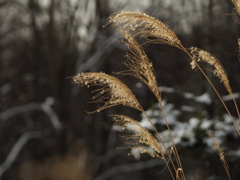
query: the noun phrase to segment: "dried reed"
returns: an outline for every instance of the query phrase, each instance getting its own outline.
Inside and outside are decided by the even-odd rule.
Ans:
[[[159,103],[160,109],[163,115],[171,139],[173,143],[173,147],[169,150],[165,147],[164,143],[152,122],[135,97],[129,88],[118,79],[112,76],[102,73],[83,73],[73,77],[74,81],[81,86],[96,86],[101,87],[91,92],[96,94],[92,98],[92,103],[105,103],[94,112],[98,112],[104,109],[117,105],[125,105],[138,110],[145,114],[153,128],[160,143],[157,140],[150,132],[143,127],[135,120],[127,116],[121,115],[112,115],[115,123],[131,134],[123,136],[123,138],[127,143],[131,145],[129,148],[137,149],[142,153],[147,153],[153,157],[157,157],[164,160],[169,171],[173,179],[186,179],[184,173],[174,140],[165,115],[161,102],[161,97],[152,65],[141,45],[136,40],[137,37],[142,37],[146,39],[148,43],[155,43],[171,45],[180,49],[187,53],[191,60],[191,65],[193,69],[198,68],[205,77],[216,93],[230,116],[239,135],[240,135],[240,132],[232,116],[223,100],[209,78],[198,63],[202,61],[211,65],[213,74],[217,76],[224,85],[228,92],[232,97],[239,116],[240,117],[239,111],[225,71],[220,62],[211,54],[199,48],[193,47],[188,51],[181,43],[181,42],[171,28],[166,24],[146,14],[138,12],[121,12],[110,17],[107,24],[114,24],[122,35],[123,39],[121,41],[127,45],[129,51],[126,55],[126,61],[123,63],[130,69],[118,72],[118,74],[134,76],[147,85],[156,97]],[[227,163],[225,161],[223,152],[218,143],[209,132],[209,136],[213,141],[213,146],[215,146],[229,178],[230,179]],[[240,8],[240,0],[231,0],[235,6],[235,10],[239,16]],[[172,159],[172,155],[176,156],[176,166]],[[175,177],[168,163],[170,162],[175,173]],[[164,157],[166,152],[168,160]]]
[[[223,150],[220,146],[220,145],[217,141],[215,137],[212,135],[210,131],[207,132],[207,133],[210,138],[211,138],[213,147],[214,147],[216,152],[217,152],[219,156],[223,166],[227,174],[229,180],[231,180],[230,176],[229,169],[227,162],[226,162]]]
[[[226,89],[232,98],[234,104],[239,118],[240,118],[240,113],[235,99],[233,95],[233,92],[229,83],[229,81],[226,73],[223,67],[217,58],[211,54],[206,51],[195,47],[191,47],[190,50],[191,63],[192,69],[195,69],[196,67],[197,66],[205,77],[210,85],[211,85],[213,89],[219,98],[230,117],[234,125],[239,136],[240,136],[240,131],[238,126],[231,114],[231,113],[221,97],[215,87],[207,76],[203,71],[201,67],[196,63],[199,62],[204,62],[212,66],[214,68],[209,70],[212,71],[214,75],[216,75],[224,85]]]
[[[113,115],[113,119],[115,122],[115,124],[119,126],[124,130],[132,134],[128,135],[126,135],[122,136],[126,143],[131,144],[131,146],[127,148],[132,148],[139,149],[141,153],[147,153],[153,157],[157,157],[162,159],[164,158],[164,154],[162,150],[157,141],[150,132],[143,127],[135,120],[127,116],[121,115]],[[141,146],[141,145],[145,145],[146,147]],[[147,148],[149,147],[153,148],[151,149]],[[129,141],[130,139],[130,143]]]
[[[166,126],[169,132],[170,137],[172,141],[173,146],[176,152],[176,156],[181,169],[182,169],[181,163],[179,158],[173,137],[161,103],[161,98],[160,94],[158,90],[157,83],[152,65],[149,60],[141,46],[137,42],[134,38],[138,36],[146,38],[147,42],[152,43],[156,43],[165,44],[169,45],[174,46],[186,52],[188,51],[182,46],[180,41],[172,30],[169,26],[154,18],[143,13],[135,12],[122,12],[122,13],[114,15],[109,18],[108,24],[113,23],[116,27],[123,37],[123,41],[128,47],[130,52],[126,56],[127,59],[124,63],[130,70],[120,72],[121,74],[126,75],[132,75],[136,77],[147,85],[153,93],[157,99],[159,104],[160,109],[163,115]],[[166,150],[169,158],[171,159],[170,153]],[[148,118],[151,124],[151,120]],[[153,125],[155,131],[157,132]]]
[[[129,51],[126,55],[126,62],[122,62],[130,69],[128,70],[118,72],[118,74],[126,75],[130,75],[134,76],[144,83],[146,84],[156,97],[160,103],[161,100],[160,93],[159,94],[157,82],[155,76],[154,70],[152,64],[147,56],[141,46],[135,39],[131,34],[125,31],[121,30],[124,40],[122,40],[128,47]]]
[[[102,87],[91,92],[96,94],[92,97],[92,103],[104,103],[103,107],[99,107],[96,111],[90,112],[91,113],[98,112],[104,109],[117,105],[125,105],[143,112],[143,109],[134,95],[128,87],[118,79],[112,76],[102,73],[82,73],[78,75],[73,77],[74,82],[80,85],[81,86],[88,86],[86,87],[94,86],[98,86]]]
[[[216,75],[224,85],[230,95],[231,94],[233,93],[231,88],[229,82],[227,75],[223,67],[220,62],[216,57],[204,50],[200,49],[196,47],[191,47],[190,50],[191,55],[192,53],[192,58],[193,58],[191,63],[192,69],[195,69],[196,67],[196,62],[203,62],[207,63],[213,67],[212,71],[214,75]]]
[[[183,47],[180,40],[178,39],[176,35],[168,25],[160,21],[155,18],[148,15],[144,13],[136,12],[121,12],[123,13],[116,14],[110,17],[108,22],[107,25],[112,23],[119,28],[117,29],[120,30],[124,30],[125,32],[132,33],[133,37],[138,36],[146,38],[148,42],[153,43],[166,44],[177,47],[178,48],[183,49]]]
[[[240,0],[231,0],[231,1],[235,7],[233,10],[232,14],[231,14],[233,18],[236,22],[240,24],[240,18],[239,20],[240,12]]]

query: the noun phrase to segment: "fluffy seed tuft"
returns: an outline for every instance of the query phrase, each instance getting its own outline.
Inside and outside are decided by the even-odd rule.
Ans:
[[[121,31],[124,36],[124,40],[121,40],[128,46],[129,50],[129,51],[126,55],[126,61],[122,64],[124,64],[130,69],[124,71],[118,72],[118,74],[129,75],[135,76],[137,78],[141,81],[146,84],[156,97],[160,103],[161,100],[160,93],[159,94],[157,82],[154,73],[155,75],[154,70],[152,64],[149,59],[145,53],[145,52],[141,46],[130,33]]]
[[[229,180],[231,179],[230,176],[229,171],[229,167],[226,160],[225,159],[224,153],[222,148],[220,146],[218,142],[214,136],[212,135],[210,131],[207,132],[207,133],[210,138],[211,138],[213,147],[215,148],[215,150],[219,156],[223,166],[228,176]]]
[[[131,148],[140,150],[141,153],[147,153],[152,156],[155,157],[162,158],[165,156],[164,155],[157,141],[152,135],[152,134],[143,127],[135,120],[127,116],[121,115],[113,115],[113,119],[115,122],[115,124],[119,126],[124,130],[130,133],[130,135],[126,135],[122,136],[122,137],[126,143],[131,145],[132,146],[128,148]],[[151,149],[147,148],[149,147],[153,148]],[[140,145],[145,145],[145,147],[143,146]]]
[[[93,91],[91,92],[96,94],[92,97],[92,103],[105,103],[103,104],[105,105],[90,113],[99,112],[104,109],[117,105],[125,105],[143,112],[143,110],[141,106],[138,101],[129,88],[118,79],[112,76],[102,73],[82,73],[75,76],[73,78],[74,82],[80,85],[81,86],[88,86],[86,87],[95,86],[100,86],[100,88]]]
[[[214,75],[216,75],[221,81],[222,82],[229,93],[230,94],[232,94],[232,89],[231,89],[227,75],[223,67],[217,58],[211,54],[206,51],[195,47],[191,47],[190,50],[190,52],[192,55],[193,60],[191,62],[192,69],[195,69],[196,67],[196,62],[203,62],[207,63],[213,67],[212,71]]]
[[[240,24],[240,17],[239,19],[240,13],[240,0],[231,0],[231,1],[235,7],[233,10],[232,15],[233,19],[238,23]]]
[[[108,22],[107,25],[113,23],[117,26],[119,31],[124,30],[124,32],[132,33],[133,37],[138,36],[142,37],[147,39],[148,42],[153,43],[166,44],[177,47],[181,49],[183,49],[181,42],[171,28],[166,24],[160,21],[155,18],[148,15],[144,13],[136,12],[121,12],[123,13],[116,14],[110,17]]]
[[[132,146],[127,148],[132,148],[136,149],[136,148],[142,152],[140,153],[147,153],[152,156],[160,158],[163,158],[164,156],[163,152],[160,147],[157,141],[148,130],[147,130],[143,127],[135,120],[127,116],[121,115],[113,115],[113,119],[115,122],[115,124],[119,126],[124,130],[132,134],[128,135],[122,136],[124,140],[127,144],[132,144],[130,145]],[[141,146],[141,145],[145,145],[146,147]],[[151,149],[147,148],[149,147],[153,148]]]

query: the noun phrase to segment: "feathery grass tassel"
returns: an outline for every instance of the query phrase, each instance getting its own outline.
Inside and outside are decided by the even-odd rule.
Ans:
[[[211,70],[215,76],[217,76],[224,85],[230,95],[231,94],[233,93],[231,88],[229,82],[227,75],[223,67],[217,58],[211,54],[204,50],[200,49],[196,47],[192,47],[190,48],[190,52],[192,55],[193,59],[191,63],[192,69],[195,69],[196,67],[196,62],[204,62],[210,64],[213,68],[213,70]]]
[[[233,10],[232,14],[231,14],[233,18],[236,22],[240,24],[240,17],[239,19],[240,15],[240,0],[231,0],[233,4],[235,7]]]
[[[130,133],[130,135],[126,135],[122,136],[122,137],[127,144],[131,144],[131,147],[127,147],[133,149],[141,151],[139,152],[141,153],[146,153],[152,156],[153,157],[161,158],[162,159],[164,158],[164,154],[159,144],[155,138],[154,138],[150,132],[143,127],[135,120],[127,116],[121,115],[112,115],[114,122],[115,120],[115,125],[117,125],[121,127],[124,130]],[[127,142],[130,140],[132,142]],[[145,146],[140,146],[143,145]],[[151,149],[148,148],[150,147]]]
[[[113,23],[116,27],[117,25],[119,31],[123,30],[133,35],[133,37],[137,36],[145,38],[148,42],[153,43],[166,44],[177,47],[178,48],[183,50],[186,49],[182,46],[181,42],[171,28],[166,24],[160,21],[155,18],[148,15],[144,13],[136,12],[121,12],[123,13],[116,14],[111,16],[108,21],[107,25]]]
[[[214,75],[216,75],[224,85],[226,89],[232,98],[233,101],[239,118],[240,118],[240,113],[235,99],[233,95],[233,92],[229,83],[229,81],[226,73],[223,67],[217,58],[211,54],[206,51],[195,47],[191,47],[190,49],[190,53],[192,58],[192,62],[191,63],[192,69],[195,69],[196,67],[200,68],[198,64],[197,66],[197,62],[203,62],[207,63],[213,67],[212,71]],[[211,82],[207,77],[207,79],[208,81],[213,88],[216,93],[221,101],[227,112],[230,116],[235,127],[237,131],[239,136],[240,136],[240,132],[239,128],[231,114],[228,108]],[[201,69],[202,73],[204,73]]]
[[[210,137],[212,141],[212,145],[214,146],[215,150],[219,156],[221,161],[226,173],[227,173],[228,179],[231,180],[230,174],[229,171],[229,167],[226,160],[225,159],[224,153],[222,148],[221,148],[219,143],[217,142],[216,138],[212,135],[210,131],[207,132],[207,133],[209,137]]]
[[[145,53],[145,52],[141,46],[135,39],[131,34],[125,31],[122,31],[123,37],[124,35],[124,40],[122,40],[127,46],[129,50],[129,51],[126,55],[126,61],[122,63],[125,64],[129,69],[130,70],[121,71],[116,74],[128,75],[132,75],[134,76],[142,82],[146,84],[153,93],[160,103],[161,97],[159,91],[158,92],[158,87],[154,71],[152,64],[149,59]]]
[[[90,112],[89,113],[99,112],[100,111],[107,108],[118,105],[124,105],[138,110],[142,112],[143,110],[141,106],[138,101],[129,88],[118,79],[112,76],[102,73],[82,73],[75,76],[73,78],[74,82],[80,85],[81,86],[88,86],[86,87],[94,86],[98,86],[102,87],[91,92],[96,94],[92,97],[92,103],[104,103],[103,107],[99,107],[96,111]]]

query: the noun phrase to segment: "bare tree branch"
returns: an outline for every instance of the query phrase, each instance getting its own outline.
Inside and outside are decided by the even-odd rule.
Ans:
[[[0,167],[0,177],[2,176],[5,171],[9,169],[15,160],[21,150],[24,146],[29,140],[37,138],[41,138],[43,134],[37,131],[36,131],[34,132],[28,132],[23,134],[17,141],[13,146],[7,157]]]
[[[1,87],[0,88],[0,95],[3,95],[1,96],[5,95],[12,89],[12,85],[9,83],[6,84]]]
[[[1,119],[3,123],[5,121],[8,119],[12,116],[23,113],[35,110],[40,110],[44,112],[49,118],[51,122],[53,127],[57,130],[61,130],[62,129],[62,125],[58,117],[51,107],[52,104],[51,99],[47,98],[45,102],[41,103],[31,103],[20,106],[14,107],[9,109],[2,113],[0,113],[0,121]]]

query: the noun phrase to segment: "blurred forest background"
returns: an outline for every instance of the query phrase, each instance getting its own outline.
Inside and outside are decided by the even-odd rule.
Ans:
[[[109,74],[126,68],[122,64],[127,48],[117,40],[119,37],[111,26],[103,27],[111,14],[125,10],[137,10],[153,16],[170,25],[185,47],[195,46],[209,51],[219,59],[225,68],[239,105],[240,89],[240,64],[238,60],[238,48],[237,39],[240,35],[240,26],[231,16],[233,5],[229,0],[83,0],[0,0],[0,179],[5,180],[11,180],[15,179],[24,180],[80,180],[102,180],[135,179],[139,180],[150,179],[171,179],[162,161],[146,156],[136,160],[133,156],[128,156],[129,150],[115,148],[125,146],[114,127],[112,120],[106,115],[113,114],[126,114],[141,121],[141,115],[134,110],[120,106],[105,110],[101,113],[87,114],[86,111],[93,111],[97,107],[86,102],[91,97],[90,90],[86,88],[80,88],[68,78],[81,72],[104,72]],[[179,122],[188,123],[190,118],[195,117],[201,120],[205,118],[212,119],[223,119],[225,112],[221,104],[209,87],[200,73],[192,71],[186,55],[177,49],[163,45],[145,45],[144,47],[155,68],[158,82],[162,89],[163,99],[182,114],[176,118]],[[207,136],[205,130],[195,128],[196,138],[194,145],[179,146],[179,152],[187,178],[197,180],[210,180],[227,179],[224,170],[217,154],[206,150],[205,146],[201,141]],[[240,165],[239,140],[233,134],[224,134],[220,137],[225,144],[224,150],[229,166],[232,179],[240,179]],[[155,101],[149,90],[134,78],[118,76],[131,88],[145,109],[151,109]],[[207,92],[211,100],[210,103],[195,101],[193,97],[199,97]],[[222,96],[228,94],[218,79],[212,78]],[[234,105],[225,97],[226,103],[230,108]],[[185,98],[187,93],[193,98]],[[233,115],[237,115],[233,108]]]

